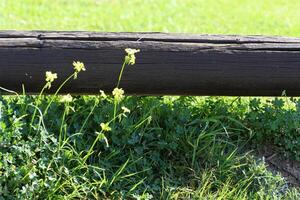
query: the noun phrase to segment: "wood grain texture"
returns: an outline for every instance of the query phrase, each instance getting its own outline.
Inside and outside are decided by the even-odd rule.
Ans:
[[[80,73],[78,79],[70,82],[63,88],[62,93],[90,94],[98,94],[100,89],[109,92],[116,86],[117,79],[125,53],[124,48],[137,48],[141,50],[137,55],[136,65],[126,67],[120,86],[129,94],[148,95],[217,95],[240,96],[280,96],[284,90],[288,96],[300,96],[300,38],[253,36],[215,35],[192,35],[157,33],[113,33],[79,32],[19,31],[0,31],[0,86],[18,92],[22,91],[22,83],[28,93],[38,93],[44,85],[44,76],[46,71],[58,72],[59,79],[55,83],[53,89],[59,85],[73,70],[71,62],[79,60],[85,63],[87,71]]]

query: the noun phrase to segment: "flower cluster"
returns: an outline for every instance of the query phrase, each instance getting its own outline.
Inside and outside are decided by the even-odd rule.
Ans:
[[[127,107],[123,106],[120,108],[122,109],[124,114],[126,113],[130,113],[130,111]]]
[[[124,90],[121,88],[115,88],[112,93],[114,97],[114,99],[117,101],[115,102],[120,102],[124,97]]]
[[[100,96],[104,99],[108,98],[107,97],[107,96],[103,90],[100,90]]]
[[[65,103],[69,103],[73,101],[73,97],[69,94],[65,95],[63,95],[60,100],[60,102]]]
[[[127,107],[123,106],[121,108],[123,112],[121,114],[122,116],[127,117],[126,113],[127,114],[128,113],[129,115],[130,111]]]
[[[46,83],[45,87],[49,89],[51,88],[51,84],[56,78],[57,80],[57,73],[53,73],[50,71],[46,71],[46,76],[45,81],[46,79]]]
[[[74,72],[75,70],[74,75],[74,79],[78,79],[77,78],[78,73],[82,71],[86,71],[86,69],[84,63],[77,61],[75,61],[73,62]]]
[[[125,51],[127,54],[125,57],[125,63],[129,65],[134,65],[136,60],[135,53],[141,52],[139,51],[141,50],[137,49],[126,48]]]
[[[111,131],[111,127],[109,127],[109,123],[101,123],[100,125],[103,131],[107,131],[105,132]]]

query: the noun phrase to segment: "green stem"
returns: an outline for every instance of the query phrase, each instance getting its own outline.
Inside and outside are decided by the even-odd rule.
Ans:
[[[49,108],[52,103],[59,92],[62,88],[69,80],[75,76],[76,72],[75,72],[67,78],[59,87],[56,91],[52,98],[51,99],[44,112],[44,115],[46,115]]]
[[[83,160],[84,160],[85,163],[86,161],[92,153],[93,149],[100,137],[103,132],[103,130],[101,130],[99,134],[98,132],[98,134],[92,145],[86,155]]]
[[[101,130],[98,134],[92,145],[89,149],[87,153],[83,159],[85,163],[86,161],[92,153],[92,152],[94,148],[94,147],[101,136],[101,135],[103,132],[103,130]],[[119,115],[110,120],[108,123],[109,124],[115,120],[115,118],[116,118],[120,115],[122,114],[119,114]]]
[[[125,66],[126,62],[124,60],[122,67],[118,78],[118,82],[116,87],[118,88],[120,84],[120,83],[123,73]]]
[[[38,96],[36,103],[36,106],[35,108],[32,116],[30,124],[31,125],[32,125],[36,115],[37,109],[36,107],[37,107],[39,106],[39,102],[43,93],[46,88],[46,84],[42,89]],[[29,133],[30,132],[31,134],[32,126],[30,126]]]
[[[115,120],[116,117],[117,109],[118,103],[114,98],[114,112],[113,117]],[[113,122],[113,126],[115,126],[115,121],[114,119]]]
[[[80,133],[82,133],[83,129],[85,126],[88,120],[92,114],[98,103],[96,99],[95,102],[90,112],[84,122],[79,132]]]
[[[61,126],[60,126],[59,141],[59,146],[61,146],[62,142],[62,140],[66,140],[65,139],[65,133],[63,139],[62,139],[63,129],[65,118],[67,111],[68,108],[69,110],[68,106],[69,106],[67,102],[67,105],[64,111],[62,118]]]
[[[116,88],[119,88],[120,82],[123,75],[123,73],[126,63],[125,59],[122,65],[121,70],[119,74],[118,80]],[[114,102],[114,111],[113,118],[115,119],[116,117],[118,103],[115,99]],[[113,126],[115,126],[115,120],[113,122]]]

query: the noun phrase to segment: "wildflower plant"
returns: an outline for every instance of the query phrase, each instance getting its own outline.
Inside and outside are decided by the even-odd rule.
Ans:
[[[123,98],[124,94],[124,90],[121,88],[119,88],[120,84],[123,74],[124,69],[126,65],[134,65],[136,61],[136,57],[135,54],[141,51],[138,49],[136,49],[126,48],[125,51],[127,53],[125,56],[124,61],[122,65],[121,70],[119,74],[118,81],[115,89],[114,89],[112,93],[114,97],[114,120],[116,117],[117,109],[118,105]]]
[[[103,90],[100,90],[100,95],[103,99],[107,99],[107,96]]]
[[[224,108],[229,108],[224,104],[214,104],[208,99],[201,103],[195,98],[175,98],[160,97],[139,98],[133,97],[125,98],[125,91],[119,86],[125,65],[133,65],[136,61],[135,54],[140,51],[126,49],[126,55],[121,70],[118,83],[111,95],[107,95],[104,91],[100,90],[99,96],[73,96],[69,94],[61,96],[57,95],[65,83],[77,78],[80,73],[85,71],[85,65],[78,61],[73,63],[74,72],[57,88],[54,96],[43,95],[43,91],[50,88],[54,90],[53,84],[58,78],[57,74],[53,72],[46,73],[45,85],[37,99],[23,95],[18,95],[14,98],[7,98],[0,96],[0,170],[0,199],[273,199],[274,195],[281,199],[299,199],[298,191],[288,189],[285,193],[280,190],[284,182],[281,178],[269,173],[263,164],[258,163],[248,155],[239,155],[235,138],[242,139],[241,135],[247,133],[242,125],[229,118],[216,116],[226,115],[235,116],[235,114],[224,112]],[[275,116],[282,102],[276,101],[274,110],[269,115]],[[241,108],[237,109],[231,103],[230,107],[239,117]],[[257,106],[254,101],[250,113],[255,114]],[[283,127],[284,121],[278,125],[278,129]],[[257,114],[251,118],[256,122]],[[292,198],[285,198],[288,194]],[[266,116],[265,122],[270,117]],[[33,121],[29,123],[31,116]],[[132,105],[136,106],[130,110]]]
[[[57,80],[57,73],[52,73],[51,71],[47,71],[46,74],[46,79],[45,77],[46,83],[45,87],[49,89],[51,88],[51,84],[56,78]]]
[[[125,51],[128,54],[124,56],[126,57],[125,58],[122,66],[121,69],[116,87],[117,88],[119,87],[121,79],[123,75],[123,70],[124,72],[125,65],[134,65],[136,61],[136,57],[135,54],[141,51],[138,49],[136,49],[126,48]]]
[[[124,90],[121,88],[115,88],[112,92],[114,98],[116,102],[119,102],[117,103],[121,102],[124,97]]]
[[[127,107],[123,106],[120,108],[122,109],[124,114],[129,113],[130,113],[130,111]]]
[[[74,61],[73,63],[73,67],[74,71],[69,77],[65,79],[63,83],[59,86],[49,102],[46,107],[43,113],[45,115],[47,114],[48,110],[58,94],[65,84],[72,79],[72,78],[77,79],[78,75],[81,71],[86,71],[85,65],[82,62],[78,61]],[[30,105],[33,106],[35,108],[31,119],[31,123],[32,125],[36,117],[37,111],[38,111],[37,108],[39,106],[41,97],[44,93],[45,89],[50,89],[52,85],[52,84],[58,77],[57,73],[54,73],[50,71],[46,71],[45,76],[45,80],[46,82],[39,95],[35,103],[35,105]],[[67,97],[63,97],[64,102],[65,101],[67,100],[71,100],[70,96],[65,96]],[[30,132],[32,131],[32,127],[30,127]]]
[[[125,63],[129,65],[134,65],[136,60],[136,58],[135,54],[141,51],[138,49],[136,49],[126,48],[125,51],[127,54],[125,57]]]
[[[103,122],[100,124],[101,130],[100,132],[96,132],[98,135],[94,142],[90,148],[86,156],[85,157],[85,161],[92,154],[94,146],[98,140],[105,140],[105,141],[108,146],[108,141],[103,133],[106,132],[112,131],[112,129],[110,125],[111,121],[113,124],[113,128],[115,128],[115,121],[118,117],[121,120],[122,116],[126,117],[126,113],[130,113],[130,110],[124,106],[121,108],[122,112],[117,115],[117,108],[118,106],[124,98],[124,90],[121,88],[119,88],[120,83],[123,73],[126,64],[131,65],[135,64],[136,56],[135,58],[135,53],[139,52],[141,50],[127,48],[125,51],[127,54],[122,65],[118,80],[117,85],[112,92],[113,97],[114,101],[114,110],[113,117],[110,121],[105,123]],[[102,98],[107,99],[107,96],[103,90],[100,90],[100,95]]]
[[[65,95],[63,95],[60,100],[60,102],[65,103],[69,103],[73,101],[73,97],[69,94]]]
[[[111,131],[111,126],[110,128],[109,123],[102,123],[100,124],[102,131],[107,132]]]
[[[78,73],[82,71],[86,71],[86,69],[84,63],[83,63],[79,61],[75,61],[73,62],[74,72],[74,79],[77,79]]]

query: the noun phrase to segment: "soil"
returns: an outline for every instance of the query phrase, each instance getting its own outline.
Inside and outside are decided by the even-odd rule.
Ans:
[[[258,157],[263,158],[268,166],[269,169],[274,172],[278,172],[286,179],[289,184],[296,187],[300,187],[300,162],[298,162],[294,160],[288,159],[283,155],[282,154],[278,148],[273,145],[267,144],[261,148],[256,150],[255,152]]]

